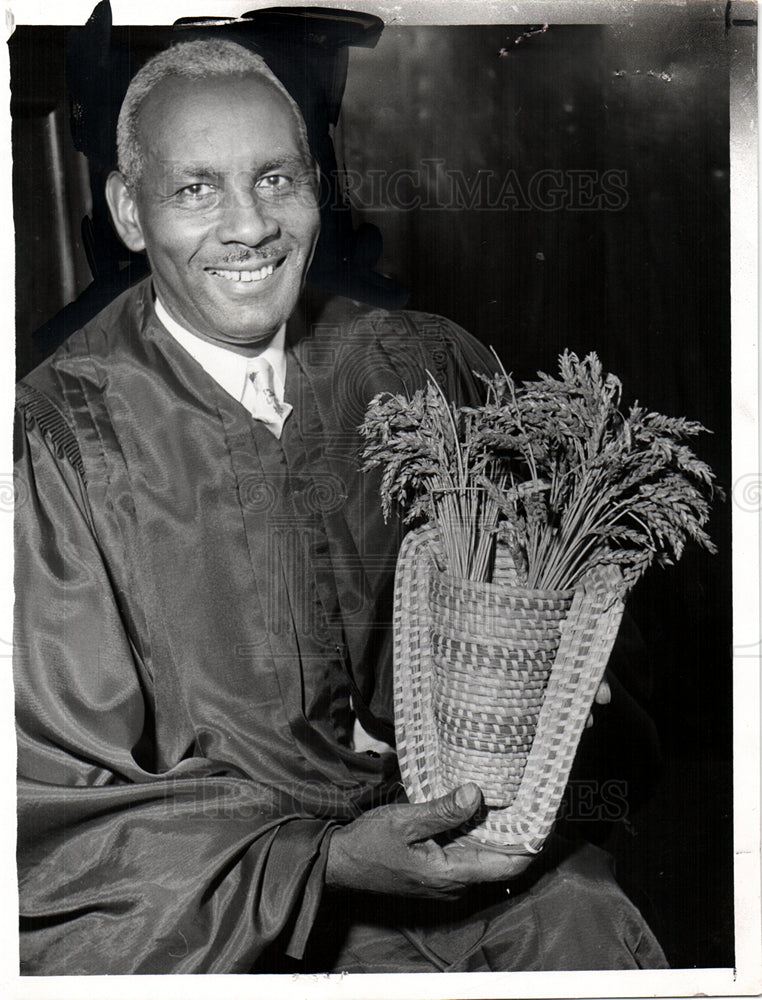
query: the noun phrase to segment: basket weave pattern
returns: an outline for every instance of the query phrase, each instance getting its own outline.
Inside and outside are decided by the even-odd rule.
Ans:
[[[395,588],[395,712],[398,754],[403,781],[410,801],[427,801],[470,779],[481,787],[487,809],[466,831],[478,841],[511,852],[539,851],[552,827],[593,698],[601,679],[621,620],[623,603],[613,595],[617,569],[594,570],[578,590],[562,592],[529,591],[516,585],[516,575],[502,551],[491,585],[455,580],[441,571],[436,530],[426,526],[407,535],[399,555]]]
[[[573,593],[548,594],[458,580],[434,570],[430,575],[429,604],[431,615],[430,639],[433,659],[433,713],[440,745],[441,780],[452,788],[469,780],[480,784],[486,805],[508,807],[516,796],[535,734],[547,682],[560,641],[560,627],[571,606]]]

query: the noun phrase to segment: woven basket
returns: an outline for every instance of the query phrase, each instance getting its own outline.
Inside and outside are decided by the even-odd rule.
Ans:
[[[575,591],[531,591],[519,586],[506,548],[499,547],[492,584],[456,580],[442,571],[436,529],[426,526],[406,536],[398,560],[395,587],[394,628],[395,666],[394,686],[397,747],[402,777],[410,801],[418,802],[432,799],[467,781],[475,781],[482,790],[486,809],[463,831],[483,843],[510,852],[539,852],[554,822],[580,737],[621,621],[623,603],[614,590],[620,573],[615,567],[595,568]]]

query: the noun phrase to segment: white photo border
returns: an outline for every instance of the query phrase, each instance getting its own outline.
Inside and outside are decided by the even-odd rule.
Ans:
[[[19,977],[18,958],[15,853],[15,760],[10,653],[12,605],[12,518],[0,515],[0,536],[4,569],[0,600],[0,808],[4,817],[0,830],[0,942],[0,994],[19,1000],[173,998],[266,996],[328,1000],[458,998],[692,996],[753,996],[762,993],[762,920],[760,914],[760,514],[758,244],[758,103],[755,28],[736,32],[731,64],[730,99],[731,196],[732,452],[734,566],[733,570],[735,903],[736,968],[630,972],[496,973],[287,977],[255,976]],[[484,0],[378,3],[371,0],[288,0],[289,6],[336,7],[374,13],[390,24],[612,23],[632,17],[639,0],[516,0],[512,3]],[[5,363],[0,368],[1,471],[11,469],[10,436],[13,391],[14,261],[9,112],[0,115],[3,237],[0,299],[5,317]],[[172,24],[178,17],[193,15],[234,17],[248,10],[275,6],[272,0],[111,0],[114,25]],[[85,24],[96,0],[7,0],[3,10],[7,40],[17,25]],[[704,6],[710,14],[756,22],[757,5],[752,2],[713,3],[709,0],[649,4],[650,16],[668,21]],[[0,75],[9,108],[9,58],[6,44],[0,53]],[[0,508],[9,510],[6,494],[13,484],[9,476],[0,477]]]

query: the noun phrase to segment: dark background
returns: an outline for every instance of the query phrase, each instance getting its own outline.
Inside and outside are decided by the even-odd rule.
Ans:
[[[329,133],[352,190],[337,210],[378,229],[384,244],[374,270],[392,280],[346,286],[358,297],[395,302],[409,292],[408,306],[445,314],[497,349],[518,378],[555,370],[557,354],[567,346],[581,354],[593,349],[624,384],[624,401],[699,420],[715,432],[697,444],[726,487],[730,485],[730,394],[728,60],[733,31],[720,6],[699,3],[654,20],[645,4],[618,24],[573,26],[385,27],[374,48],[351,47],[339,123]],[[614,853],[620,881],[646,915],[674,967],[733,966],[730,503],[718,503],[711,529],[720,555],[688,551],[678,568],[650,572],[629,603],[632,621],[620,672],[624,687],[584,738],[563,826],[567,835],[590,837]],[[19,27],[10,39],[17,272],[17,369],[22,376],[48,352],[52,340],[31,336],[84,291],[91,279],[79,226],[92,207],[86,161],[72,147],[66,74],[67,28]],[[161,43],[153,30],[116,28],[111,35],[133,72]],[[556,204],[532,195],[540,171],[561,171]],[[93,77],[118,105],[121,82],[101,66]],[[608,809],[604,780],[623,782],[625,808]],[[619,196],[602,201],[601,176],[611,170],[620,172]],[[371,268],[375,260],[373,230],[367,229],[358,257]],[[515,198],[500,207],[489,200],[509,176]],[[635,702],[654,720],[660,757]],[[461,195],[452,197],[448,173],[462,179]],[[56,335],[76,325],[66,319]]]

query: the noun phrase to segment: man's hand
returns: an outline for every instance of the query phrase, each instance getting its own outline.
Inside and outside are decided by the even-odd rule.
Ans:
[[[481,803],[481,792],[475,784],[469,783],[432,802],[417,804],[397,804],[379,807],[364,814],[347,826],[336,829],[331,836],[326,873],[326,886],[397,895],[455,899],[471,884],[511,879],[521,873],[532,860],[530,856],[502,854],[461,838],[442,847],[431,839],[437,834],[457,828],[474,814]]]

